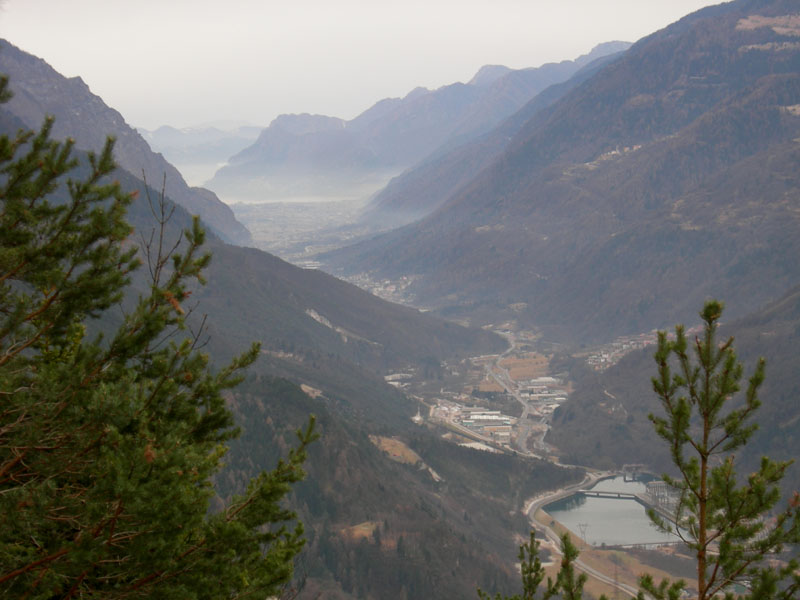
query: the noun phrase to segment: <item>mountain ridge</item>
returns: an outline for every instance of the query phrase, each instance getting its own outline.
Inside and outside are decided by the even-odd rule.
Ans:
[[[225,361],[255,340],[262,340],[264,372],[285,375],[323,389],[331,388],[339,396],[380,418],[380,411],[389,409],[385,418],[397,421],[407,402],[392,388],[385,384],[380,373],[409,366],[432,357],[442,361],[446,355],[497,350],[505,346],[503,341],[489,332],[465,329],[405,307],[393,305],[319,271],[300,269],[262,251],[230,245],[211,227],[206,246],[214,257],[209,268],[210,283],[195,290],[195,297],[211,317],[212,346],[217,361]],[[125,126],[120,114],[106,106],[101,99],[86,92],[85,86],[76,79],[66,81],[41,60],[4,44],[0,59],[0,69],[16,60],[11,71],[11,89],[24,89],[13,101],[0,107],[1,122],[7,135],[14,135],[21,125],[26,126],[48,106],[75,105],[67,125],[59,125],[62,116],[57,113],[53,128],[58,132],[77,131],[78,148],[89,146],[106,119],[116,119],[119,130],[143,144],[140,136]],[[136,230],[134,243],[148,239],[150,230],[155,226],[149,202],[159,199],[158,182],[144,182],[120,166],[115,175],[126,188],[139,193],[128,214]],[[179,240],[192,219],[179,203],[166,232],[171,239]],[[206,204],[213,210],[220,201],[211,191],[200,188],[193,190],[194,210]],[[62,101],[57,96],[68,86],[77,86],[80,92]],[[330,328],[308,315],[311,310],[327,318]],[[168,184],[164,191],[166,203],[173,202]],[[15,86],[16,78],[27,82],[25,86]],[[369,397],[376,398],[375,407],[369,407]],[[101,117],[99,125],[93,118],[99,111]],[[82,133],[84,118],[89,133]]]
[[[46,115],[55,116],[53,135],[58,138],[74,137],[77,149],[90,150],[102,147],[108,135],[116,137],[115,156],[118,163],[139,179],[146,178],[152,185],[159,187],[163,180],[168,195],[191,212],[200,215],[204,222],[225,240],[241,245],[252,245],[252,237],[246,227],[237,221],[231,209],[209,191],[198,193],[187,185],[179,172],[159,154],[154,153],[139,133],[127,124],[119,112],[107,106],[102,99],[94,94],[80,77],[66,78],[59,74],[42,59],[26,53],[5,40],[0,40],[0,70],[10,76],[10,88],[14,95],[6,107],[31,129],[38,129]]]
[[[500,318],[514,319],[526,327],[540,328],[550,339],[569,342],[596,341],[664,325],[689,315],[706,294],[726,297],[732,317],[755,309],[800,279],[800,271],[778,257],[796,251],[800,225],[793,210],[800,192],[800,183],[791,168],[799,122],[791,107],[800,103],[800,46],[794,42],[796,33],[777,32],[774,27],[736,28],[756,13],[791,23],[797,4],[779,1],[754,3],[738,1],[699,11],[636,43],[628,51],[526,121],[495,161],[454,192],[435,212],[416,223],[324,257],[325,264],[336,273],[356,273],[376,279],[410,278],[408,293],[416,303],[452,317],[483,323]],[[729,185],[732,178],[746,177],[783,184],[780,197],[761,196],[764,218],[748,232],[746,221],[729,228],[715,214],[737,214],[745,200]],[[772,259],[770,272],[759,273],[758,264]]]
[[[489,165],[502,152],[524,122],[533,115],[549,106],[570,89],[589,77],[596,69],[619,56],[624,50],[598,58],[586,64],[566,81],[549,86],[533,98],[516,113],[509,117],[493,130],[473,140],[447,148],[441,148],[421,162],[394,178],[381,190],[372,197],[362,213],[361,220],[386,228],[387,223],[397,227],[423,218],[441,206],[457,189],[466,185],[480,171]]]
[[[450,140],[472,138],[491,128],[493,124],[515,111],[521,104],[552,83],[566,79],[586,61],[626,44],[622,42],[610,42],[575,60],[544,64],[538,68],[513,70],[489,82],[478,85],[455,83],[432,90],[417,88],[404,97],[381,100],[350,121],[344,122],[333,117],[280,115],[266,128],[252,146],[233,156],[208,184],[228,198],[272,199],[325,193],[331,187],[350,189],[358,182],[374,179],[372,185],[377,190],[392,176],[420,160]],[[300,117],[306,120],[314,118],[337,126],[314,131],[287,132],[280,121]]]

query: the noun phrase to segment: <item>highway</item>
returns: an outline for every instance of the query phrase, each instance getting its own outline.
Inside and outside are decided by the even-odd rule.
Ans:
[[[521,396],[508,371],[500,365],[501,360],[516,349],[516,339],[512,333],[502,334],[509,341],[509,348],[495,360],[494,365],[484,365],[487,376],[492,378],[497,383],[511,396],[522,405],[523,410],[518,422],[516,445],[519,452],[524,455],[539,458],[543,457],[529,451],[527,447],[527,440],[530,434],[531,426],[528,417],[530,410],[528,403]],[[544,445],[544,433],[541,440],[536,444],[538,449]]]

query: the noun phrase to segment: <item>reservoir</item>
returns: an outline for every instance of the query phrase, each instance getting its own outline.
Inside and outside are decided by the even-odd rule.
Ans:
[[[603,498],[587,497],[577,494],[546,505],[543,509],[555,519],[591,545],[657,544],[678,541],[676,536],[662,533],[652,525],[642,504],[632,499]],[[600,481],[590,489],[600,491],[609,491],[635,493],[645,492],[645,484],[640,481],[624,481],[622,476]]]

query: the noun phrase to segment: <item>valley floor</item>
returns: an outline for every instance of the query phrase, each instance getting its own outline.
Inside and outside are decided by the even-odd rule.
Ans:
[[[454,443],[490,452],[502,452],[544,459],[563,466],[585,467],[560,463],[558,450],[545,442],[552,412],[570,396],[571,384],[563,374],[551,373],[549,356],[532,350],[536,340],[535,334],[504,329],[499,331],[509,342],[509,348],[502,355],[482,356],[457,364],[444,366],[443,372],[421,378],[419,373],[397,373],[386,377],[388,381],[419,401],[420,408],[413,420],[444,430],[444,437]],[[685,559],[673,558],[677,548],[666,545],[644,552],[646,561],[635,548],[602,548],[588,544],[545,512],[542,507],[616,474],[612,472],[586,469],[587,474],[583,481],[528,500],[523,509],[533,527],[541,534],[542,546],[554,556],[560,554],[559,536],[567,531],[582,554],[576,566],[589,576],[586,591],[596,597],[603,593],[608,597],[636,597],[639,576],[648,572],[658,580],[665,577],[680,578],[681,572],[673,567]],[[596,369],[601,369],[633,349],[651,343],[651,334],[628,338],[585,352],[584,359]],[[662,558],[672,566],[668,569],[655,567],[662,564]],[[553,577],[560,563],[556,561],[550,569]],[[404,460],[404,453],[396,448],[397,460]]]
[[[536,332],[516,330],[514,322],[492,327],[508,341],[508,349],[500,355],[491,355],[387,375],[386,381],[418,401],[418,409],[414,421],[442,430],[444,437],[453,443],[488,452],[499,452],[543,459],[566,467],[560,460],[559,450],[545,441],[554,411],[569,398],[573,386],[566,373],[553,373],[550,364],[552,355],[543,350]],[[364,202],[308,202],[233,206],[238,218],[248,225],[259,247],[304,268],[318,268],[314,254],[351,243],[370,232],[352,225]],[[589,576],[586,591],[594,596],[635,597],[639,575],[650,572],[655,578],[681,576],[652,566],[660,563],[659,555],[672,550],[666,548],[651,552],[648,563],[630,549],[603,549],[589,545],[546,513],[541,507],[612,474],[588,470],[585,481],[527,501],[523,511],[533,527],[542,534],[542,545],[553,557],[559,554],[558,535],[568,531],[581,553],[577,567]],[[608,344],[583,350],[578,356],[592,369],[602,371],[613,365],[629,352],[655,343],[656,335],[654,331],[615,340]],[[387,300],[409,304],[414,300],[407,295],[410,278],[394,281],[374,281],[363,275],[349,278],[350,282]],[[440,480],[439,475],[421,460],[419,456],[397,439],[372,436],[372,442],[397,462],[416,464],[427,470],[434,481]],[[547,568],[555,575],[559,560]]]

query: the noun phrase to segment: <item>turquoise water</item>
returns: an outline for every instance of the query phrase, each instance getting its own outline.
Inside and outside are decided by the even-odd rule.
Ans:
[[[644,506],[635,500],[627,499],[585,497],[581,495],[574,495],[545,506],[544,510],[579,537],[584,537],[581,525],[585,525],[585,539],[589,544],[596,545],[649,544],[676,541],[676,536],[662,533],[653,526],[646,514]],[[615,491],[636,493],[645,491],[645,484],[641,482],[624,482],[622,477],[599,481],[592,489],[602,491]]]

